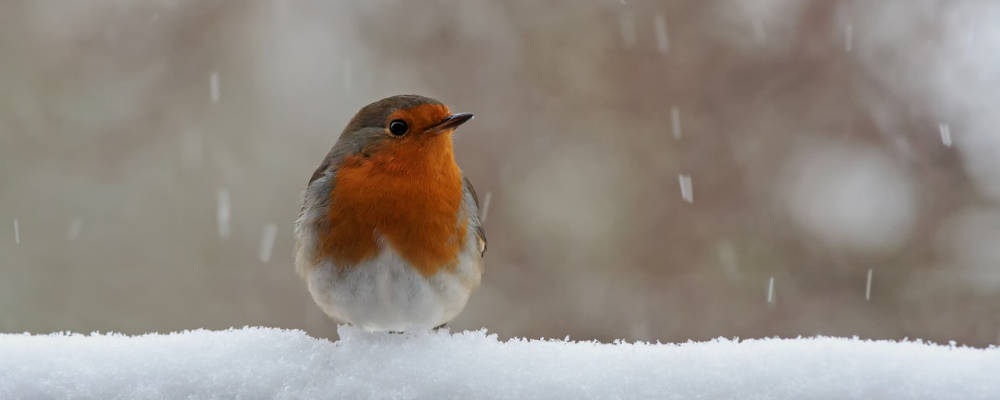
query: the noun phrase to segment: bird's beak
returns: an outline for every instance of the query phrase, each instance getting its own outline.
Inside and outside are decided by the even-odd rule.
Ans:
[[[473,118],[473,114],[469,113],[459,113],[457,114],[453,114],[447,117],[439,123],[429,128],[428,131],[431,132],[442,133],[451,129],[453,129]]]

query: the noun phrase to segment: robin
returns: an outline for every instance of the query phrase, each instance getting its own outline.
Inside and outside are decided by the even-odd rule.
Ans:
[[[469,113],[452,114],[448,107],[435,99],[414,95],[399,95],[382,99],[363,107],[350,121],[308,182],[295,230],[296,241],[295,258],[296,270],[305,281],[314,301],[332,318],[372,331],[412,331],[443,326],[462,311],[470,294],[480,284],[487,238],[480,221],[478,199],[472,184],[464,177],[454,159],[452,136],[457,127],[473,118]]]

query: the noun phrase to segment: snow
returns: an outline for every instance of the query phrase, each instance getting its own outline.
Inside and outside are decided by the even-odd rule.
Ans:
[[[914,230],[920,209],[919,184],[912,172],[897,157],[880,150],[844,142],[821,140],[804,144],[791,152],[775,181],[778,197],[792,220],[803,232],[833,248],[864,254],[890,254],[905,244]]]
[[[681,194],[683,200],[689,203],[693,203],[693,190],[691,177],[689,175],[679,174],[678,178]]]
[[[980,349],[937,345],[916,341],[894,342],[823,337],[791,339],[730,340],[670,344],[573,342],[562,340],[501,340],[483,330],[455,333],[445,331],[405,334],[372,334],[342,325],[337,342],[309,337],[303,331],[268,328],[251,328],[126,336],[111,334],[0,335],[0,398],[162,399],[183,398],[399,398],[403,399],[438,398],[517,399],[527,398],[788,399],[1000,399],[1000,348]]]
[[[619,16],[619,20],[622,38],[626,47],[631,47],[636,43],[635,24],[634,20],[636,15],[629,10],[623,10]]]
[[[67,233],[67,238],[70,240],[76,240],[79,236],[81,232],[83,225],[82,217],[77,217],[73,219]]]
[[[870,267],[867,271],[867,277],[865,291],[865,297],[866,301],[870,301],[871,290],[873,270]]]
[[[774,277],[772,276],[773,277],[769,277],[767,291],[767,303],[773,303],[774,301]]]
[[[210,96],[212,104],[218,103],[220,98],[220,91],[219,74],[217,71],[213,71],[210,75]]]
[[[665,18],[663,15],[656,15],[654,18],[654,32],[659,52],[666,54],[669,52],[669,38],[667,32],[667,26]]]
[[[672,129],[674,138],[679,140],[681,138],[682,134],[680,118],[679,110],[677,106],[671,106],[671,117]]]
[[[488,214],[492,196],[491,192],[486,192],[483,200],[481,209],[480,214],[480,222],[485,224]]]
[[[224,239],[229,237],[231,229],[230,224],[231,213],[230,208],[230,198],[228,189],[224,187],[220,187],[217,191],[217,224],[219,236]]]
[[[943,145],[947,147],[952,147],[952,139],[950,130],[950,126],[947,124],[941,123],[943,124],[939,124],[939,129],[941,140]]]
[[[270,223],[265,226],[261,238],[258,256],[259,260],[263,263],[267,263],[271,260],[273,248],[277,232],[277,225],[274,223]]]

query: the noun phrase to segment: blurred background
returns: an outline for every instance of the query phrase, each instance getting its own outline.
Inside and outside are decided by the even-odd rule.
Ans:
[[[0,6],[0,332],[115,331],[130,333],[253,325],[302,329],[321,337],[336,338],[335,327],[312,302],[292,267],[292,228],[306,181],[357,109],[378,98],[407,92],[430,96],[477,117],[455,135],[458,162],[488,204],[486,227],[490,242],[484,282],[452,329],[486,328],[503,336],[679,341],[738,336],[853,335],[869,338],[921,338],[982,346],[1000,342],[1000,103],[1000,2],[893,0],[879,1],[720,0],[706,1],[348,1],[92,0],[79,2],[10,0]]]

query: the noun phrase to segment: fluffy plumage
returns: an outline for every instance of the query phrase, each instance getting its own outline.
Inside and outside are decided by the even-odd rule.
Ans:
[[[407,95],[383,99],[362,108],[347,126],[336,144],[310,179],[296,226],[296,268],[307,282],[314,299],[331,317],[373,330],[403,330],[432,327],[447,322],[461,311],[470,293],[479,283],[487,240],[479,219],[478,200],[470,182],[463,177],[454,159],[451,135],[454,128],[436,129],[452,115],[446,106],[430,98]],[[398,136],[388,132],[389,122],[402,119],[410,127],[406,135]]]

